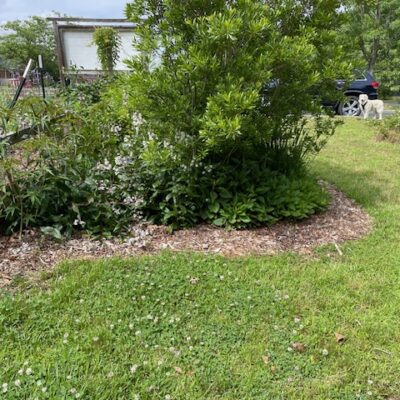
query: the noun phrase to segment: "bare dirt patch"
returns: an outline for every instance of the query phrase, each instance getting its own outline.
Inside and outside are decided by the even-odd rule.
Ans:
[[[56,264],[65,259],[78,258],[94,258],[118,256],[132,256],[157,253],[166,249],[174,251],[193,251],[214,254],[220,254],[229,257],[251,255],[272,255],[285,251],[293,251],[305,254],[312,254],[314,247],[327,244],[337,245],[346,241],[358,239],[369,233],[372,228],[372,218],[343,193],[328,185],[327,189],[333,198],[331,204],[326,212],[313,216],[303,222],[281,222],[270,227],[236,231],[223,229],[207,225],[202,225],[170,234],[165,227],[150,225],[133,226],[131,237],[123,239],[103,240],[95,240],[83,237],[60,243],[49,240],[34,231],[25,232],[21,241],[18,235],[10,237],[0,237],[0,287],[9,284],[16,275],[28,276],[37,271],[51,270]]]

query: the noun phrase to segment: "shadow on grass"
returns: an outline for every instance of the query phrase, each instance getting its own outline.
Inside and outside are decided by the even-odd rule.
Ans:
[[[392,184],[389,180],[384,178],[376,172],[372,170],[355,171],[352,169],[337,165],[333,165],[330,162],[322,160],[317,160],[312,167],[313,173],[320,178],[333,184],[340,190],[344,192],[358,203],[366,207],[373,207],[389,201],[389,200],[384,188]]]

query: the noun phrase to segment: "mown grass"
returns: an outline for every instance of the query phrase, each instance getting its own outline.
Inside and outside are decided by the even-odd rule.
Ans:
[[[4,293],[0,301],[0,384],[5,384],[2,395],[6,399],[70,399],[78,397],[88,399],[330,399],[382,399],[400,396],[400,245],[400,154],[397,146],[375,141],[373,128],[363,121],[347,119],[325,151],[310,164],[315,174],[335,184],[364,206],[374,218],[376,228],[367,238],[341,246],[342,256],[331,245],[318,249],[318,256],[312,259],[289,254],[272,257],[252,257],[235,259],[189,254],[163,254],[159,256],[125,260],[117,259],[94,262],[66,262],[53,275],[43,278],[41,286],[16,294]],[[305,352],[291,351],[294,341],[305,345]],[[335,339],[336,331],[346,336],[346,341],[339,345]]]

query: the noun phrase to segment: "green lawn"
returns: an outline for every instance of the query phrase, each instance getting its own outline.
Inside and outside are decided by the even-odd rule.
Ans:
[[[365,239],[342,246],[343,257],[330,246],[318,250],[318,256],[312,259],[290,254],[272,257],[229,259],[188,254],[166,254],[138,259],[64,263],[52,276],[43,277],[41,288],[19,289],[19,295],[4,294],[0,301],[0,386],[0,399],[70,399],[79,397],[86,399],[263,399],[399,399],[400,392],[400,146],[374,141],[372,128],[361,120],[347,119],[326,150],[310,166],[317,175],[335,184],[364,206],[375,219],[375,231]],[[290,351],[294,341],[305,345],[305,352]],[[335,342],[335,331],[345,335],[347,339],[342,345]]]

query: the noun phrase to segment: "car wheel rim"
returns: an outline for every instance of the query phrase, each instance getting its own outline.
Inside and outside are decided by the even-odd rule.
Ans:
[[[346,101],[343,105],[343,113],[344,115],[353,116],[357,115],[359,111],[359,103],[357,99],[353,99]]]

